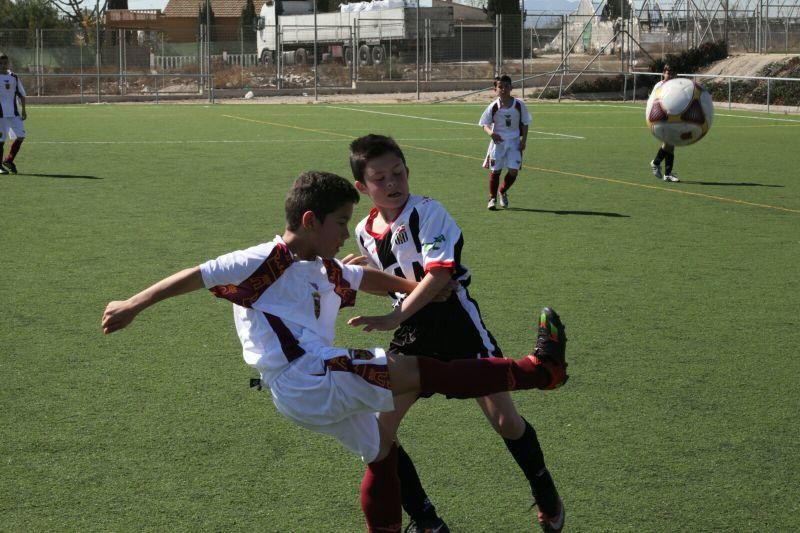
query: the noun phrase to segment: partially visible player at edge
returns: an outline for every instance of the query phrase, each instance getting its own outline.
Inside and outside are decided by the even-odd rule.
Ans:
[[[675,146],[667,143],[663,142],[656,155],[655,159],[652,160],[650,164],[651,171],[656,178],[668,182],[680,182],[679,178],[673,173],[674,154]],[[674,69],[667,63],[663,70],[661,80],[652,88],[655,90],[671,79],[675,77]],[[661,169],[661,162],[664,161],[664,170],[663,175]]]
[[[368,350],[337,347],[333,344],[336,318],[340,307],[354,305],[357,291],[411,293],[417,283],[376,270],[343,263],[333,258],[349,237],[348,224],[360,194],[350,182],[334,174],[313,171],[302,174],[290,188],[285,204],[286,226],[283,234],[264,244],[233,252],[177,272],[123,301],[112,301],[106,306],[101,322],[104,333],[111,333],[129,325],[141,311],[165,299],[206,288],[216,296],[233,302],[234,319],[246,362],[259,371],[261,382],[270,388],[274,404],[282,416],[307,429],[335,437],[347,449],[361,456],[368,466],[361,484],[361,501],[369,532],[399,532],[402,525],[400,486],[397,470],[397,451],[392,434],[381,425],[375,413],[394,409],[394,394],[443,394],[457,398],[473,398],[515,389],[553,389],[567,381],[564,357],[566,340],[557,324],[548,321],[539,329],[534,353],[519,360],[494,358],[461,360],[447,363],[430,358],[388,354],[379,348]],[[402,303],[397,314],[404,320],[414,310],[411,304]]]
[[[504,208],[509,208],[508,192],[517,178],[522,162],[522,155],[526,147],[529,126],[532,122],[532,117],[523,101],[511,96],[512,82],[508,74],[495,78],[494,85],[497,98],[485,109],[478,123],[491,138],[483,166],[490,170],[489,179],[489,201],[487,206],[488,210],[496,210],[499,186],[499,205]],[[503,168],[508,168],[501,186],[499,183]]]
[[[372,134],[355,139],[350,146],[350,163],[357,189],[370,198],[374,206],[366,217],[357,224],[355,233],[358,247],[370,266],[420,283],[411,293],[391,295],[396,309],[402,304],[420,309],[403,322],[397,310],[387,315],[352,319],[349,323],[371,329],[395,330],[388,352],[394,354],[416,354],[447,361],[459,358],[503,357],[499,345],[485,325],[477,303],[470,295],[467,288],[471,283],[471,272],[461,261],[464,239],[460,228],[445,208],[435,199],[410,194],[409,172],[403,152],[393,138]],[[476,399],[485,416],[499,435],[528,480],[534,500],[539,508],[538,520],[544,531],[559,531],[563,525],[563,506],[545,461],[535,430],[517,411],[508,391]],[[411,518],[407,533],[430,531],[448,533],[449,528],[437,514],[425,491],[412,461],[402,446],[398,444],[398,460],[403,506]],[[417,395],[402,395],[395,398],[395,411],[379,414],[379,420],[395,432],[401,420],[417,399]],[[457,282],[456,288],[445,302],[434,299],[453,280]],[[553,310],[550,320],[561,323]]]
[[[25,138],[25,132],[23,122],[27,117],[25,100],[26,94],[22,84],[17,75],[9,69],[9,57],[4,53],[0,52],[0,162],[0,174],[17,173],[17,168],[14,160]],[[3,158],[5,139],[14,137],[6,159]]]

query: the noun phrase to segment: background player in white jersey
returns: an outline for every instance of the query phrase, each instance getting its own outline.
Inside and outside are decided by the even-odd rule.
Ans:
[[[282,415],[302,427],[335,437],[347,449],[359,455],[368,463],[361,489],[361,502],[370,531],[400,532],[402,520],[396,450],[392,433],[384,429],[375,414],[394,409],[393,395],[441,393],[460,398],[475,397],[511,389],[554,388],[566,381],[565,340],[561,323],[550,322],[539,333],[534,353],[518,361],[482,359],[444,363],[431,358],[388,355],[380,348],[369,350],[336,347],[333,343],[336,316],[340,307],[354,305],[357,290],[412,292],[416,282],[353,265],[345,265],[333,258],[349,236],[348,224],[360,195],[349,181],[325,172],[306,172],[297,179],[286,196],[286,231],[269,242],[231,253],[178,272],[123,301],[112,301],[106,306],[101,323],[104,333],[112,333],[129,325],[142,310],[165,299],[207,287],[216,296],[233,301],[234,319],[246,362],[259,371],[261,382],[271,389],[274,404]],[[402,316],[414,310],[402,305],[398,312]]]
[[[403,152],[393,139],[379,135],[368,135],[352,141],[350,148],[350,162],[358,190],[371,198],[374,208],[356,227],[356,240],[369,265],[420,283],[411,293],[393,293],[394,303],[416,311],[407,319],[397,309],[388,315],[376,317],[359,317],[350,321],[352,325],[363,325],[366,329],[395,330],[389,353],[423,355],[445,361],[464,358],[501,358],[502,353],[492,334],[485,326],[476,301],[467,293],[471,278],[469,270],[460,260],[464,241],[460,228],[445,208],[434,199],[410,194],[407,167]],[[551,476],[546,467],[541,447],[534,429],[517,411],[509,393],[503,392],[476,399],[478,404],[528,479],[534,499],[539,508],[539,523],[545,531],[559,531],[563,524],[563,507]],[[398,446],[399,468],[404,508],[413,521],[408,531],[438,531],[445,533],[449,530],[429,500],[412,461],[403,448]],[[380,414],[381,421],[388,427],[396,429],[404,415],[417,399],[417,393],[396,397],[394,411]],[[452,279],[458,283],[446,302],[438,302],[433,299]],[[559,321],[555,311],[546,310],[551,316],[545,320]]]
[[[651,161],[650,166],[652,172],[655,177],[664,181],[671,182],[680,182],[679,178],[673,174],[674,154],[675,146],[664,142],[659,149],[655,158]],[[661,80],[654,86],[653,90],[659,87],[669,80],[675,77],[674,69],[667,63],[663,70]],[[662,159],[665,163],[664,173],[662,175],[661,166]]]
[[[25,101],[26,93],[20,80],[9,68],[9,57],[4,53],[0,52],[0,162],[0,174],[17,173],[17,168],[14,162],[16,156],[25,137],[25,132],[23,122],[27,117]],[[3,161],[4,142],[14,138],[7,156]]]
[[[499,186],[499,202],[501,207],[505,208],[509,207],[508,191],[516,180],[522,163],[522,155],[525,149],[529,126],[532,122],[532,118],[524,102],[511,96],[512,86],[511,78],[506,75],[495,78],[494,86],[497,98],[485,109],[478,123],[491,138],[483,167],[490,170],[489,179],[489,201],[487,206],[488,210],[496,210],[498,187]],[[503,168],[507,169],[502,185],[498,185]]]

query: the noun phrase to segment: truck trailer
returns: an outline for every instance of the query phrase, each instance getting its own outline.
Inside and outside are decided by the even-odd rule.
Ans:
[[[386,60],[389,51],[396,56],[416,50],[419,24],[419,40],[426,39],[450,38],[454,36],[453,7],[409,7],[401,0],[376,0],[342,5],[339,12],[317,13],[315,22],[312,0],[267,0],[261,9],[257,23],[257,42],[259,58],[263,64],[275,63],[279,53],[284,64],[302,64],[313,61],[312,57],[316,32],[318,62],[339,61],[350,65],[354,59],[362,65],[381,64]]]

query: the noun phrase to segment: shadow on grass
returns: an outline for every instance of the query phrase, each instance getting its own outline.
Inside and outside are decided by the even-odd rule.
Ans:
[[[756,183],[746,182],[721,182],[701,181],[683,180],[682,178],[681,183],[688,184],[704,185],[715,186],[731,186],[754,187],[768,187],[781,188],[785,185],[767,184]]]
[[[58,174],[45,174],[23,173],[21,172],[16,175],[21,176],[32,177],[40,177],[62,179],[90,179],[99,180],[104,178],[88,175],[80,175]]]
[[[581,211],[561,210],[550,210],[540,209],[518,208],[510,207],[504,210],[507,211],[533,212],[538,213],[549,213],[559,215],[573,215],[596,216],[613,217],[624,218],[628,218],[631,216],[618,213],[608,212]],[[504,209],[500,209],[497,211],[501,211]]]

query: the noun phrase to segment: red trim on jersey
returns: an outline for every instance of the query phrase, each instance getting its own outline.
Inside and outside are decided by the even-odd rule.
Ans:
[[[293,263],[292,255],[285,244],[280,243],[275,246],[270,254],[258,268],[246,279],[238,285],[229,284],[216,286],[208,289],[217,297],[226,299],[243,307],[251,308],[260,297]]]
[[[350,283],[344,278],[342,269],[337,262],[331,259],[323,259],[323,261],[329,281],[334,285],[334,292],[341,298],[340,308],[344,307],[353,306],[355,303],[357,291],[351,288]]]
[[[380,240],[384,238],[391,229],[392,225],[403,212],[404,211],[411,196],[409,196],[404,204],[397,213],[392,220],[387,222],[387,225],[383,232],[379,234],[373,231],[373,222],[379,213],[378,209],[374,207],[370,209],[365,226],[365,231],[375,239]]]
[[[354,365],[348,356],[342,355],[325,361],[326,367],[332,371],[343,371],[352,373],[357,375],[369,383],[386,389],[390,389],[390,380],[389,376],[388,365],[382,364],[363,363]]]
[[[425,265],[425,271],[426,273],[435,268],[442,268],[450,270],[451,272],[455,271],[455,265],[456,265],[454,261],[435,261],[429,263]]]
[[[294,336],[282,320],[277,316],[264,312],[266,319],[278,338],[283,352],[288,362],[291,362],[305,354],[305,351],[299,346],[299,342]]]

